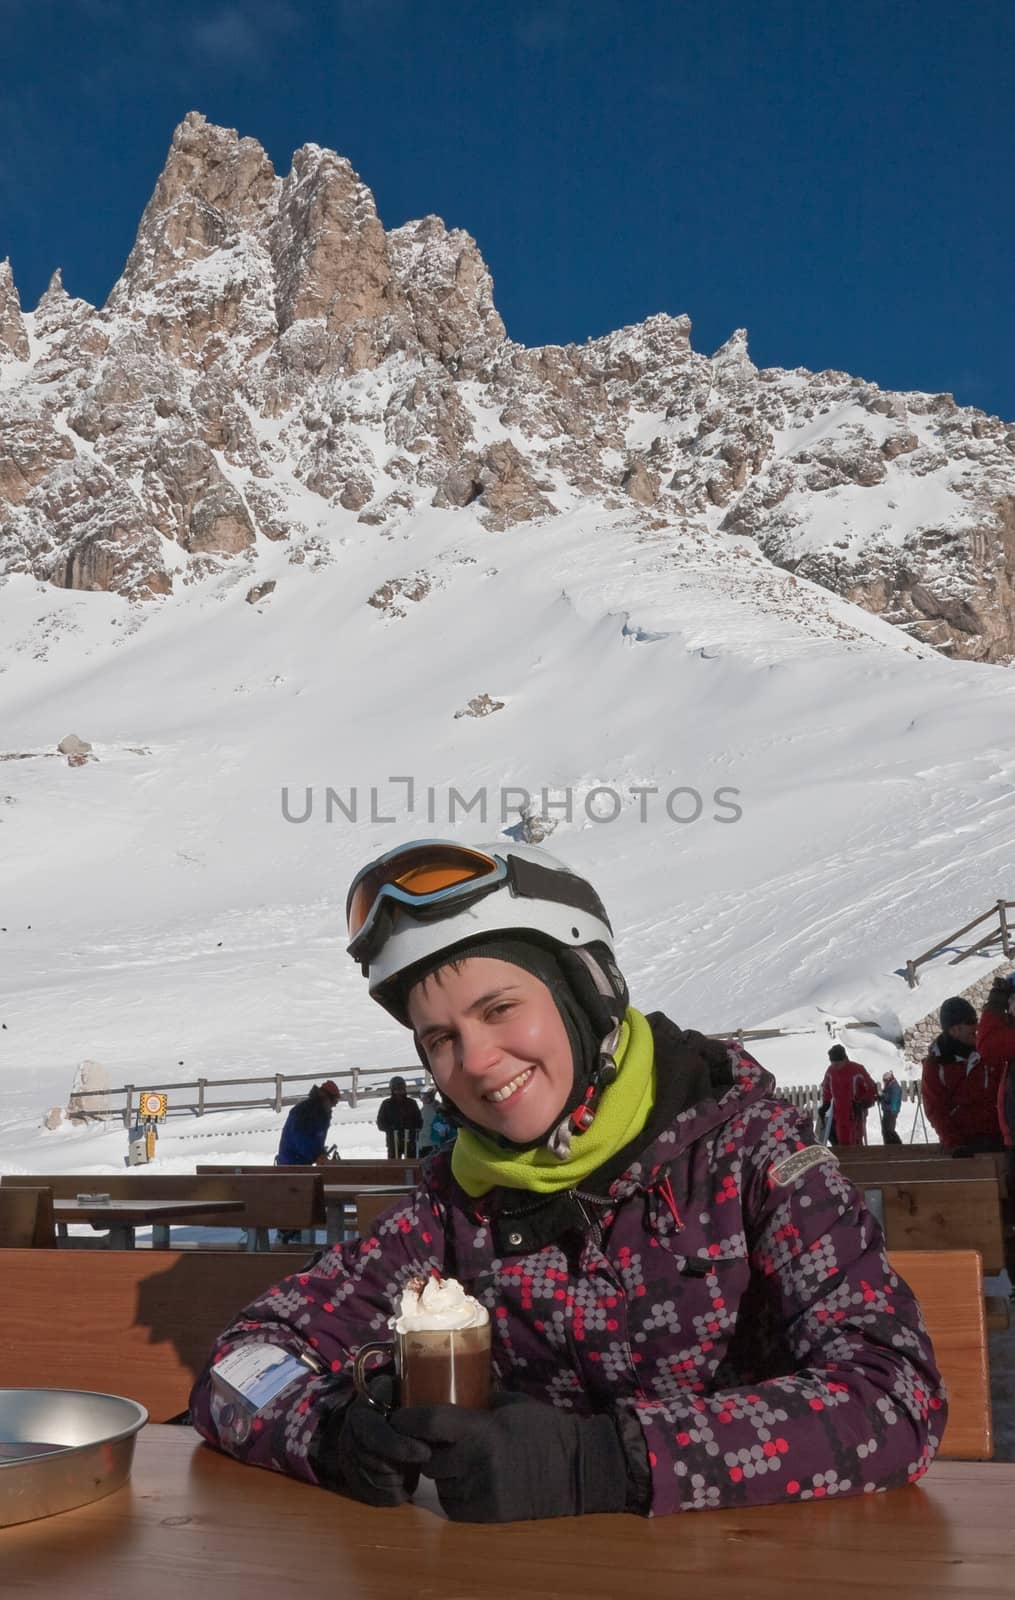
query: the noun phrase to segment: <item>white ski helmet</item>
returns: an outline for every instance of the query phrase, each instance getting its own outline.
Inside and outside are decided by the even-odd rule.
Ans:
[[[491,936],[512,934],[535,939],[559,950],[596,950],[594,984],[604,1000],[626,1005],[626,985],[616,965],[612,930],[605,908],[592,885],[542,848],[500,840],[490,845],[468,846],[446,840],[420,840],[397,847],[364,867],[352,882],[346,903],[350,954],[361,963],[372,997],[405,1023],[403,1000],[405,975],[440,954]]]

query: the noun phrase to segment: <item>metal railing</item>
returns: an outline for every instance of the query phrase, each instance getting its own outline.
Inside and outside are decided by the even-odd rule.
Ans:
[[[999,942],[1005,959],[1012,960],[1013,945],[1007,912],[1015,909],[1015,902],[1000,898],[991,908],[955,932],[947,936],[921,955],[906,962],[905,973],[909,986],[914,989],[919,983],[917,968],[949,949],[955,941],[988,920],[992,923],[991,929],[968,948],[958,952],[948,964],[955,965],[975,954],[983,952],[993,943]]]

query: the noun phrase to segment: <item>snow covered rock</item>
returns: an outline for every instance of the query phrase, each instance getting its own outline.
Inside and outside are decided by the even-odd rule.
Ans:
[[[331,543],[357,527],[405,538],[430,508],[479,518],[493,532],[589,507],[634,517],[647,537],[671,535],[755,555],[835,590],[948,653],[996,662],[1015,659],[1015,427],[942,395],[893,394],[849,373],[757,368],[741,328],[710,358],[692,349],[690,318],[660,314],[584,344],[526,349],[507,337],[477,242],[432,215],[385,232],[369,189],[341,155],[308,143],[281,178],[258,142],[191,112],[178,127],[122,274],[101,310],[67,294],[58,271],[33,315],[24,317],[7,262],[0,272],[0,511],[0,574],[24,571],[46,582],[149,599],[216,571],[242,582],[260,544],[290,540],[292,562],[327,562]]]
[[[5,258],[0,264],[0,361],[11,358],[27,362],[30,353],[26,327],[23,319],[19,295],[15,285],[9,258]]]

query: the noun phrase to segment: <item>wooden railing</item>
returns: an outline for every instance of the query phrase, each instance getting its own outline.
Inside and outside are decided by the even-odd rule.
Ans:
[[[212,1112],[263,1108],[278,1113],[303,1097],[303,1092],[286,1093],[287,1086],[332,1080],[343,1090],[346,1102],[354,1107],[362,1100],[382,1098],[388,1094],[392,1069],[353,1069],[221,1079],[200,1078],[184,1082],[159,1082],[147,1079],[140,1085],[129,1084],[113,1088],[74,1092],[71,1096],[69,1110],[91,1118],[116,1118],[129,1130],[136,1114],[137,1097],[143,1092],[162,1092],[168,1096],[168,1116],[201,1116]],[[268,1086],[268,1093],[244,1098],[217,1098],[219,1090],[235,1087],[257,1087]],[[400,1070],[410,1090],[420,1092],[425,1085],[419,1066]],[[105,1102],[91,1110],[85,1102],[90,1100]]]
[[[992,927],[967,949],[957,952],[948,964],[955,965],[972,955],[984,951],[991,943],[999,942],[1005,959],[1011,960],[1013,947],[1007,912],[1015,909],[1015,903],[1000,898],[994,906],[955,932],[944,938],[923,954],[906,962],[905,973],[910,988],[918,986],[917,968],[934,958],[952,946],[954,942],[984,922],[991,921]]]
[[[819,1084],[788,1086],[782,1086],[777,1084],[774,1093],[775,1098],[790,1105],[816,1121],[822,1097],[822,1088]],[[920,1085],[916,1079],[900,1082],[903,1102],[921,1100]]]
[[[289,1085],[305,1085],[330,1078],[343,1089],[345,1102],[354,1107],[361,1101],[386,1097],[393,1068],[358,1068],[295,1074],[172,1081],[145,1080],[139,1084],[75,1092],[70,1097],[69,1111],[91,1118],[121,1120],[128,1130],[136,1114],[138,1096],[143,1092],[166,1093],[169,1116],[202,1116],[213,1112],[262,1108],[278,1114],[301,1098],[306,1091],[288,1092]],[[712,1031],[706,1036],[718,1039],[736,1038],[747,1043],[817,1031],[812,1028],[755,1028],[734,1027]],[[399,1070],[412,1092],[420,1093],[426,1085],[419,1065]],[[222,1097],[220,1091],[231,1088],[264,1088],[266,1093],[242,1098]],[[875,1024],[852,1022],[844,1024],[846,1029],[871,1027]],[[100,1102],[91,1110],[87,1102]],[[787,1091],[785,1098],[799,1091]]]

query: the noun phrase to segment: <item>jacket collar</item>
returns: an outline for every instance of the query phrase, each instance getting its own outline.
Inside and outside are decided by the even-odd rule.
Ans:
[[[586,1233],[592,1214],[606,1215],[615,1203],[665,1183],[672,1165],[691,1146],[771,1093],[775,1086],[773,1076],[734,1042],[714,1041],[693,1030],[683,1030],[659,1012],[649,1016],[655,1048],[656,1102],[639,1149],[619,1152],[619,1170],[613,1176],[610,1162],[576,1195],[571,1191],[549,1197],[498,1189],[474,1201],[451,1176],[449,1155],[443,1151],[433,1158],[427,1172],[430,1186],[448,1206],[447,1229],[458,1275],[472,1276],[488,1267],[491,1255],[526,1253],[575,1232]]]

